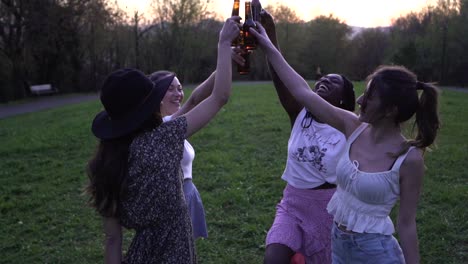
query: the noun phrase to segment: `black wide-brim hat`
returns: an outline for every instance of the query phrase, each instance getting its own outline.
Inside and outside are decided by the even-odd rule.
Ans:
[[[107,76],[101,89],[100,98],[105,110],[97,114],[92,123],[92,131],[95,136],[102,140],[114,139],[128,135],[142,126],[144,122],[150,118],[153,114],[160,111],[160,104],[168,88],[172,82],[175,76],[174,74],[169,74],[154,83],[140,71],[135,69],[122,69],[114,72]]]

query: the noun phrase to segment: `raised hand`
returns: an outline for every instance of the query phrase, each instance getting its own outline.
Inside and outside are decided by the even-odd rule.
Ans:
[[[276,26],[273,18],[272,15],[265,10],[263,9],[260,13],[261,23],[270,39],[272,39],[273,36],[276,36]]]
[[[259,23],[256,23],[257,29],[253,28],[254,27],[249,28],[249,32],[257,39],[258,43],[263,49],[274,48],[275,48],[273,44],[269,38],[266,32],[264,27]]]
[[[234,62],[240,65],[244,66],[245,60],[243,56],[241,56],[249,51],[247,51],[239,47],[231,47],[231,57]]]
[[[238,16],[234,16],[232,17],[227,19],[223,26],[220,33],[219,40],[220,44],[225,42],[230,44],[233,40],[239,36],[240,30],[240,26],[239,22],[241,18]]]

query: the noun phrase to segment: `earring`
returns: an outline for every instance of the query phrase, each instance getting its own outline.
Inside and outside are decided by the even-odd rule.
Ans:
[[[340,100],[340,105],[344,104],[343,103],[343,100]]]

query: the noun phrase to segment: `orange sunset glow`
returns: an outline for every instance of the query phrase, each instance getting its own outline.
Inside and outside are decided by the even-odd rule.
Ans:
[[[389,26],[392,20],[397,18],[410,12],[418,12],[428,5],[435,5],[438,0],[395,0],[391,1],[385,0],[356,0],[352,1],[348,0],[299,0],[294,1],[278,0],[265,0],[261,1],[263,6],[282,4],[286,5],[296,12],[299,17],[305,21],[308,21],[319,15],[327,15],[332,14],[351,26],[368,27]],[[118,0],[119,7],[130,12],[139,11],[139,13],[150,13],[150,4],[151,0]],[[215,12],[221,18],[227,18],[231,11],[232,5],[232,0],[205,0],[209,3],[209,8]],[[241,7],[242,5],[243,0],[241,0]]]

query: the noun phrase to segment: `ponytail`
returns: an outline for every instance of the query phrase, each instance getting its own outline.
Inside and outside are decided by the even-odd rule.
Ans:
[[[438,101],[439,91],[434,85],[417,81],[416,90],[422,90],[422,93],[419,99],[419,106],[416,112],[416,116],[415,125],[417,126],[418,132],[416,137],[414,140],[408,141],[410,145],[423,149],[431,145],[435,140],[438,130],[440,126],[440,121],[438,113]]]

